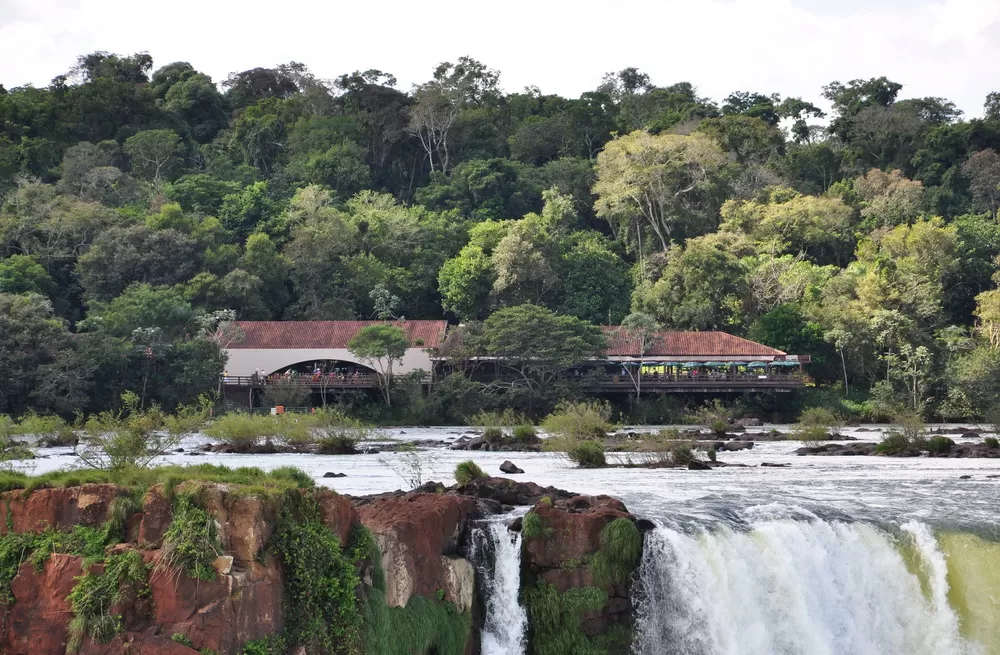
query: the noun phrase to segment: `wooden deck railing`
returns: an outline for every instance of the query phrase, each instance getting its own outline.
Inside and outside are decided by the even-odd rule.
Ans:
[[[309,375],[287,376],[280,375],[272,376],[223,376],[222,381],[225,386],[232,387],[245,387],[260,388],[270,386],[307,386],[311,388],[371,388],[376,386],[375,376],[368,374],[361,374],[357,375]]]
[[[641,379],[641,388],[650,390],[691,389],[772,389],[800,388],[806,385],[806,378],[799,374],[775,374],[761,375],[741,373],[720,373],[695,375],[644,375]],[[223,385],[228,388],[307,387],[314,389],[369,389],[377,386],[376,376],[369,374],[354,375],[242,376],[223,376]],[[596,384],[603,389],[614,391],[626,391],[635,387],[633,379],[627,376],[610,375],[600,379]],[[507,374],[493,376],[479,373],[472,376],[473,380],[485,383],[518,383],[520,378]],[[430,384],[430,377],[423,381]]]

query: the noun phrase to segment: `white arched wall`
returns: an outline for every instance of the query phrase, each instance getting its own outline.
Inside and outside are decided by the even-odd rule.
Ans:
[[[225,370],[228,376],[249,376],[262,369],[267,375],[295,364],[312,361],[333,360],[356,363],[361,366],[372,368],[361,362],[346,349],[256,349],[235,348],[227,350],[228,359]],[[405,353],[401,363],[393,367],[394,374],[403,375],[417,370],[432,371],[430,356],[423,348],[409,348]]]

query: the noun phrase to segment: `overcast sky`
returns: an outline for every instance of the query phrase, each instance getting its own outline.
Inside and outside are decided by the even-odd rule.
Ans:
[[[333,2],[313,0],[170,0],[164,3],[129,0],[0,0],[0,83],[9,88],[29,83],[42,86],[71,67],[77,55],[99,50],[123,53],[149,51],[156,67],[185,60],[220,82],[230,72],[295,60],[307,64],[318,77],[328,78],[357,69],[377,68],[397,75],[402,89],[429,78],[434,64],[467,54],[502,72],[501,85],[510,92],[534,84],[545,92],[574,96],[596,87],[605,72],[633,65],[650,74],[657,85],[689,80],[705,95],[719,100],[733,90],[750,90],[818,100],[821,86],[832,81],[885,75],[904,85],[901,97],[942,96],[954,101],[969,116],[980,116],[986,93],[1000,89],[1000,0],[604,0],[508,0],[504,2],[470,2],[466,0],[398,0]]]

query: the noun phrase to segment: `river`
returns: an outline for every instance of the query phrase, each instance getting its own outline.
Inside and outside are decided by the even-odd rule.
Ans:
[[[429,447],[419,449],[420,478],[451,484],[456,463],[471,458],[491,475],[500,475],[499,464],[508,458],[526,471],[515,478],[589,494],[610,494],[623,500],[632,512],[657,524],[648,534],[635,599],[637,621],[634,651],[639,655],[823,655],[1000,654],[1000,459],[970,459],[795,456],[799,441],[758,442],[752,450],[718,454],[719,461],[747,466],[704,470],[575,469],[561,456],[548,453],[481,453]],[[195,436],[184,440],[185,451],[163,459],[180,464],[208,462],[233,466],[299,466],[320,483],[346,494],[369,494],[407,487],[397,471],[413,470],[413,457],[396,453],[342,456],[189,454],[205,439]],[[499,614],[488,635],[492,655],[520,654],[524,641],[495,627],[519,617],[510,570],[516,566],[516,546],[491,526],[492,539],[502,547],[500,563],[489,582],[498,596],[489,601]],[[406,428],[385,430],[382,436],[424,443],[453,440],[468,431],[461,428]],[[49,449],[34,464],[36,473],[73,465],[75,457],[65,449]],[[877,442],[879,434],[865,431],[856,437]],[[326,472],[345,473],[343,478],[323,478]],[[765,462],[788,467],[760,467]]]

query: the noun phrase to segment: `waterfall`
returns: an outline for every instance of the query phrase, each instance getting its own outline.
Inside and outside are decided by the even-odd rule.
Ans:
[[[523,655],[525,648],[527,617],[525,610],[519,603],[521,555],[521,535],[508,530],[505,520],[493,520],[478,528],[473,540],[473,556],[481,575],[481,587],[485,601],[485,620],[481,635],[483,655]]]
[[[962,638],[957,615],[949,603],[948,564],[932,532],[923,524],[907,523],[897,536],[863,523],[816,520],[771,519],[752,521],[749,530],[737,531],[727,527],[690,531],[661,526],[647,534],[636,602],[636,636],[633,651],[638,655],[807,655],[960,655],[986,652]]]

